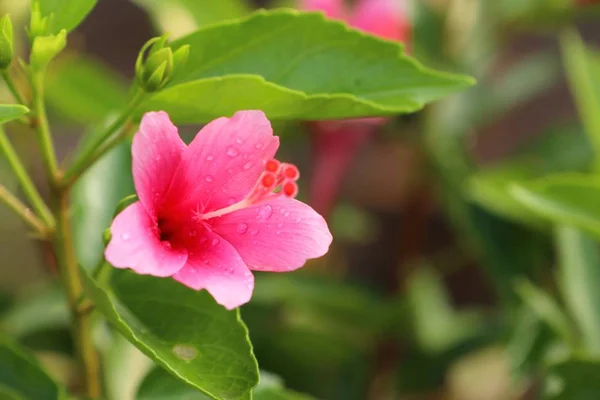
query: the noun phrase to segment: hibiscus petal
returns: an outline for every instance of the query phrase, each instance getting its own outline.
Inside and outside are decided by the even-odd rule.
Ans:
[[[137,194],[141,202],[151,215],[155,215],[171,183],[172,178],[186,146],[179,136],[177,128],[174,126],[165,112],[148,112],[143,117],[138,131],[133,138],[132,152],[133,160],[133,175]]]
[[[119,268],[130,268],[139,274],[145,274],[162,277],[171,276],[183,267],[187,259],[187,250],[172,249],[167,243],[161,243],[155,223],[150,216],[141,202],[135,202],[118,214],[111,226],[112,238],[105,251],[105,258],[113,266]]]
[[[299,7],[301,10],[312,11],[323,11],[327,17],[337,19],[344,19],[344,4],[343,0],[302,0]]]
[[[224,239],[213,233],[207,232],[190,255],[186,264],[173,278],[187,286],[196,290],[205,289],[213,296],[218,303],[229,309],[233,309],[246,303],[250,300],[254,286],[254,277],[242,260],[235,248]]]
[[[252,270],[271,271],[277,272],[294,270],[304,265],[307,259],[320,257],[326,253],[332,240],[331,234],[324,219],[309,206],[296,200],[283,197],[278,197],[273,200],[262,204],[247,208],[210,220],[213,231],[221,236],[233,245],[244,261]]]
[[[354,11],[354,15],[350,21],[350,25],[364,31],[386,39],[401,41],[407,41],[410,29],[401,6],[396,0],[359,0]]]
[[[230,118],[220,118],[209,123],[201,130],[183,154],[179,167],[175,173],[172,185],[167,196],[167,206],[171,215],[181,212],[188,213],[193,210],[209,211],[225,207],[240,200],[250,192],[264,168],[264,163],[273,157],[279,146],[279,139],[273,135],[270,123],[262,111],[239,111]]]

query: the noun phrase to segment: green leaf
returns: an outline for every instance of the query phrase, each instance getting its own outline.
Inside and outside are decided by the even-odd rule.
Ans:
[[[102,63],[91,58],[79,56],[60,60],[46,78],[46,97],[50,108],[61,116],[82,124],[97,123],[107,116],[109,112],[121,109],[125,106],[128,96],[124,80]]]
[[[51,33],[58,33],[61,29],[65,29],[69,32],[76,28],[91,11],[95,6],[98,0],[36,0],[39,4],[41,13],[44,17],[52,15],[51,20]]]
[[[426,104],[472,85],[474,81],[468,77],[438,72],[428,69],[404,53],[400,44],[382,40],[349,28],[341,22],[328,20],[320,13],[302,13],[291,10],[262,11],[242,19],[210,26],[174,42],[174,47],[186,44],[191,46],[190,56],[186,65],[170,85],[152,98],[142,110],[165,109],[174,120],[180,123],[193,123],[202,122],[243,109],[261,109],[272,119],[328,119],[388,115],[418,111]]]
[[[131,342],[149,357],[171,373],[215,399],[250,399],[250,390],[258,383],[258,369],[248,337],[248,332],[240,317],[239,310],[228,311],[216,303],[207,291],[194,291],[171,279],[139,275],[123,270],[112,270],[109,292],[101,288],[83,271],[85,285],[98,310]]]
[[[583,339],[583,343],[587,350],[595,355],[600,355],[600,252],[597,241],[575,228],[564,226],[557,226],[556,239],[560,261],[558,285],[562,292],[563,298],[573,317],[577,323]]]
[[[29,112],[29,110],[26,106],[13,104],[0,104],[0,124],[3,124],[15,119],[19,118],[23,116]]]
[[[209,398],[191,386],[186,384],[161,368],[155,368],[145,377],[138,390],[136,400],[208,400]],[[253,393],[253,400],[309,400],[313,398],[284,388],[283,383],[279,378],[265,372],[261,371],[260,381]]]
[[[4,385],[0,384],[0,398],[6,400],[27,400],[23,395],[16,391]]]
[[[577,358],[572,358],[555,363],[548,368],[548,374],[544,383],[544,389],[543,400],[595,400],[600,398],[600,381],[598,378],[600,375],[600,360],[595,359]]]
[[[551,175],[546,178],[528,183],[515,184],[511,188],[512,195],[533,213],[549,219],[556,223],[570,225],[586,230],[596,236],[600,236],[600,194],[600,181],[594,175],[574,174]]]
[[[575,333],[572,328],[571,323],[556,301],[547,293],[541,289],[535,286],[525,279],[520,279],[515,284],[515,289],[523,302],[538,318],[546,323],[560,336],[569,344],[573,345],[576,341]]]
[[[590,165],[593,155],[586,137],[570,127],[564,127],[544,134],[537,140],[511,159],[483,169],[472,174],[468,179],[466,188],[467,194],[471,200],[492,212],[515,222],[538,228],[548,228],[549,224],[542,216],[532,212],[513,196],[510,189],[512,183],[518,183],[541,177],[554,172],[582,170]]]
[[[64,394],[63,389],[58,386],[39,365],[35,358],[6,338],[0,336],[0,385],[10,389],[28,399],[64,399]]]
[[[94,268],[102,258],[102,254],[104,249],[103,232],[110,224],[114,211],[121,199],[134,191],[131,173],[131,158],[130,147],[129,143],[123,143],[98,161],[91,169],[86,172],[73,188],[71,198],[73,206],[73,227],[76,249],[79,263],[88,270]]]
[[[600,157],[600,67],[600,53],[587,49],[577,32],[568,30],[561,35],[561,47],[565,68],[570,85],[572,93],[575,99],[578,110],[586,131],[590,138],[590,140],[593,144],[598,157]]]
[[[0,320],[0,326],[3,331],[8,333],[12,336],[21,337],[44,329],[62,327],[68,326],[70,316],[66,304],[66,299],[64,291],[59,287],[55,285],[44,287],[35,287],[35,291],[29,291],[20,296],[12,307],[4,314]]]
[[[187,0],[134,0],[135,3],[146,10],[149,14],[155,26],[163,33],[168,33],[173,38],[190,33],[200,27],[225,20],[242,17],[251,11],[245,0],[221,0],[217,1]]]

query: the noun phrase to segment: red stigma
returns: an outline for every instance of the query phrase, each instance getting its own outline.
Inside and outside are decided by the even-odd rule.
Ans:
[[[265,170],[268,172],[274,173],[274,174],[278,172],[280,164],[279,161],[278,161],[274,159],[270,159],[272,160],[268,160],[265,165]]]
[[[289,179],[294,181],[298,179],[299,177],[299,172],[298,168],[294,165],[290,164],[284,164],[283,170],[283,174],[282,174],[285,179]]]
[[[263,175],[261,182],[263,187],[268,189],[272,188],[275,184],[276,182],[276,178],[274,174],[268,172]]]
[[[290,197],[291,198],[295,197],[298,191],[298,188],[295,182],[294,182],[289,181],[284,183],[282,188],[282,192],[286,197]]]

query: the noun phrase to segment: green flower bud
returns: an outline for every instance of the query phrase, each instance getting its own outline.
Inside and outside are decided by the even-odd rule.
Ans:
[[[47,16],[42,16],[40,6],[38,1],[33,1],[31,8],[31,14],[29,31],[29,35],[32,39],[38,36],[43,36],[49,33],[50,18]]]
[[[63,50],[66,45],[66,30],[62,29],[57,35],[39,36],[35,37],[31,50],[30,61],[31,66],[34,71],[40,71],[46,68],[50,61]]]
[[[4,15],[0,20],[0,70],[8,68],[10,66],[13,56],[13,30],[11,21],[8,15]]]
[[[141,87],[148,92],[154,92],[160,90],[173,78],[175,71],[180,69],[187,61],[189,50],[189,45],[182,46],[174,52],[171,47],[167,44],[166,35],[149,40],[142,48],[136,61],[136,77]]]

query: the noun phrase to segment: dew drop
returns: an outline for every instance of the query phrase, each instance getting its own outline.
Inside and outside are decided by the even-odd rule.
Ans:
[[[261,206],[259,213],[260,217],[266,220],[270,218],[272,214],[272,208],[270,205],[266,205],[262,207]]]
[[[214,156],[212,155],[208,155],[206,158],[207,161],[212,161],[214,160]]]
[[[124,241],[126,241],[130,239],[130,234],[126,233],[122,233],[124,234],[121,234],[121,239]]]
[[[243,167],[244,170],[248,170],[252,167],[252,163],[250,162],[248,162],[244,164]]]
[[[163,241],[162,243],[165,248],[170,249],[171,249],[172,246],[170,242],[166,241]]]
[[[229,174],[233,174],[234,172],[235,171],[231,168],[227,169],[227,171]]]
[[[258,230],[254,229],[251,229],[249,233],[251,234],[249,235],[256,236],[258,234]]]
[[[243,143],[243,139],[242,139],[239,137],[238,137],[235,139],[236,143],[241,144]]]
[[[217,238],[214,238],[211,243],[213,247],[214,246],[217,246],[220,242],[221,241]]]
[[[251,273],[248,271],[246,271],[242,274],[247,277],[251,276]]]
[[[237,200],[233,197],[230,197],[227,201],[229,206],[230,205],[231,205],[235,203],[236,201]]]
[[[277,234],[279,236],[281,233],[280,229],[279,231],[278,229],[276,232],[276,236]]]
[[[234,270],[232,267],[228,267],[227,269],[226,267],[226,271],[230,274],[231,274],[235,271]]]
[[[287,217],[291,214],[289,212],[285,212],[284,215],[286,217]]]
[[[283,227],[283,223],[281,223],[277,224],[278,229],[279,228],[282,228]]]
[[[227,150],[226,153],[229,157],[237,157],[239,155],[239,151],[235,148],[230,146]]]
[[[242,234],[246,233],[248,229],[248,225],[245,223],[239,223],[237,227],[237,232]]]
[[[160,155],[156,155],[155,159],[157,160],[155,161],[160,161],[161,160],[161,156]]]
[[[210,176],[212,175],[208,175],[204,177],[205,181],[209,183],[214,181],[214,177]]]
[[[198,350],[194,346],[185,344],[176,344],[172,349],[173,354],[180,359],[186,361],[190,361],[194,359],[198,356]]]
[[[259,142],[255,144],[255,148],[257,149],[261,149],[263,146],[262,142]]]

